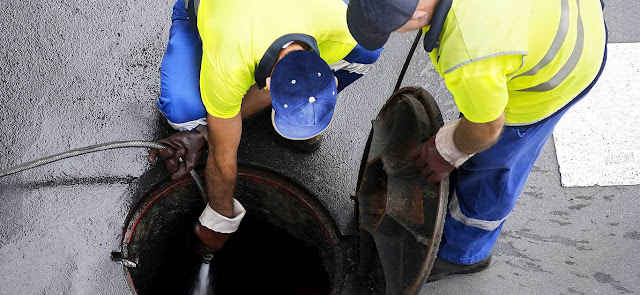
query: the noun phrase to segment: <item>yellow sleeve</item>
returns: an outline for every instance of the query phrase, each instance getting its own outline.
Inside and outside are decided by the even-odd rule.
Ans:
[[[473,62],[459,68],[444,75],[446,86],[453,95],[457,106],[466,119],[475,123],[484,123],[492,121],[498,118],[504,111],[509,99],[507,84],[509,75],[518,70],[522,62],[521,56],[510,55],[506,56],[500,56]]]
[[[240,67],[213,65],[206,60],[203,53],[203,58],[200,81],[201,97],[208,114],[220,118],[231,118],[237,115],[240,111],[243,97],[254,82],[253,81],[253,75],[250,71]]]

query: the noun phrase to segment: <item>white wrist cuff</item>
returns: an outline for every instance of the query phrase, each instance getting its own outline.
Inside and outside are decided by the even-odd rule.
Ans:
[[[231,233],[235,232],[238,228],[242,219],[246,212],[245,208],[241,204],[241,203],[234,198],[233,201],[233,217],[231,218],[222,215],[211,208],[209,203],[199,218],[200,223],[204,226],[208,228],[213,231],[221,233]]]
[[[475,154],[468,155],[460,151],[457,147],[455,143],[454,136],[455,131],[460,122],[460,119],[451,121],[446,124],[440,128],[436,135],[435,142],[436,148],[442,157],[452,165],[457,168],[461,166],[461,165]]]

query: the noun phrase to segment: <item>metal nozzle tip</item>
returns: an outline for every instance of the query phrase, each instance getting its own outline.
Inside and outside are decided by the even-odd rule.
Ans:
[[[203,256],[203,263],[207,263],[206,264],[210,263],[213,258],[213,254],[208,254]]]

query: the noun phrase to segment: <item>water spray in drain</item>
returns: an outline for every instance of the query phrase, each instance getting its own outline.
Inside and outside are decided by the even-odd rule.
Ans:
[[[210,253],[203,256],[203,260],[198,275],[195,287],[191,295],[209,295],[209,286],[210,276],[209,272],[212,258],[214,254]],[[192,168],[189,172],[193,179],[195,183],[205,204],[209,203],[208,202],[208,197],[205,184],[195,171]],[[182,162],[182,158],[179,158],[180,162]]]
[[[209,285],[210,276],[209,272],[212,258],[213,258],[213,254],[209,254],[204,256],[203,257],[203,261],[199,271],[197,279],[192,295],[208,295],[209,291],[210,283]]]

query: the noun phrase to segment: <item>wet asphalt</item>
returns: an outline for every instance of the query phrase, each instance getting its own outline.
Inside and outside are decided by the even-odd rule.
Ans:
[[[125,140],[158,140],[171,132],[155,105],[159,92],[159,68],[170,25],[171,1],[67,2],[45,0],[41,1],[4,1],[0,3],[0,20],[4,33],[0,35],[0,167],[7,167],[70,149],[105,142]],[[0,294],[130,294],[121,266],[109,260],[109,252],[118,249],[126,216],[142,194],[168,177],[162,165],[147,163],[145,148],[102,152],[66,160],[0,179]],[[506,224],[495,249],[494,261],[488,271],[472,275],[455,277],[426,285],[420,294],[611,294],[640,292],[640,222],[636,219],[640,186],[561,188],[554,146],[551,140],[545,147],[524,189],[521,200]],[[273,130],[266,114],[261,114],[245,122],[239,157],[242,162],[262,166],[294,179],[318,197],[333,215],[343,234],[354,234],[353,203],[348,197],[355,193],[358,169],[371,120],[390,94],[414,34],[393,35],[379,61],[368,75],[341,93],[334,121],[320,150],[312,154],[297,154]],[[430,91],[437,100],[446,120],[458,117],[453,100],[422,50],[418,49],[403,85],[419,85]],[[611,42],[639,42],[640,22],[633,12],[640,10],[636,1],[606,1]]]

